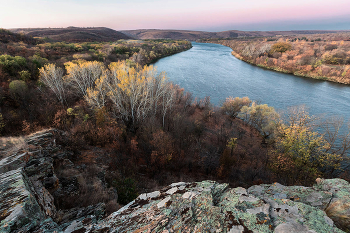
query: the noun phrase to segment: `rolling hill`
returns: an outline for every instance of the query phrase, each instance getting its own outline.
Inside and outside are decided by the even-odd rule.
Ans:
[[[101,27],[90,27],[86,28],[74,27],[69,27],[67,28],[23,28],[9,29],[11,32],[36,38],[45,38],[51,41],[82,42],[91,42],[95,41],[99,42],[114,41],[121,39],[182,39],[194,41],[200,39],[227,38],[254,37],[272,37],[280,35],[285,36],[290,36],[304,34],[320,34],[346,32],[347,31],[325,30],[309,30],[287,31],[247,31],[231,30],[219,32],[194,31],[186,30],[171,30],[149,29],[129,30],[117,31],[109,28]]]
[[[48,38],[52,41],[56,41],[79,42],[87,42],[98,41],[98,42],[115,41],[121,39],[132,39],[132,37],[126,35],[118,31],[109,28],[101,27],[82,28],[76,27],[69,27],[67,28],[23,28],[11,29],[9,30],[15,33],[19,33],[34,37]]]
[[[218,32],[193,31],[185,30],[169,30],[147,29],[142,29],[138,30],[125,30],[121,32],[129,36],[139,39],[181,39],[194,40],[201,39],[224,38],[251,37],[265,37],[281,35],[286,36],[305,34],[319,34],[332,33],[345,32],[343,31],[317,30],[311,30],[289,31],[243,31],[233,30]]]
[[[12,32],[8,30],[2,29],[0,27],[0,43],[18,42],[24,42],[28,44],[36,44],[37,42],[37,40],[30,36],[16,33]]]

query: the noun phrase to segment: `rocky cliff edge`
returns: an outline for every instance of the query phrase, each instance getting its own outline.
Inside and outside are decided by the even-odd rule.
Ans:
[[[49,191],[59,184],[52,165],[53,157],[62,156],[61,149],[55,142],[55,130],[45,130],[21,139],[12,139],[18,144],[25,145],[26,150],[21,146],[9,147],[2,141],[0,168],[0,232],[164,232],[227,232],[231,233],[252,232],[274,232],[278,233],[289,232],[350,232],[350,184],[343,179],[317,179],[314,187],[292,186],[284,186],[278,183],[253,186],[247,189],[241,188],[231,188],[226,184],[222,184],[212,181],[206,181],[191,183],[174,183],[161,190],[150,193],[142,194],[132,202],[107,217],[101,219],[101,207],[90,207],[79,211],[75,218],[60,224],[54,222],[57,211],[53,198]]]

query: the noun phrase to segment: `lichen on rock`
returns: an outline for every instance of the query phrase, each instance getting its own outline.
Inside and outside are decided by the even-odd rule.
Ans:
[[[327,215],[324,209],[331,200],[332,194],[329,189],[324,191],[318,184],[313,187],[285,186],[278,184],[254,186],[247,190],[243,188],[228,188],[228,184],[219,184],[213,181],[205,181],[194,183],[182,183],[181,186],[171,185],[157,192],[142,194],[131,203],[97,224],[93,226],[85,228],[88,233],[100,229],[107,229],[112,232],[215,232],[310,232],[342,232]],[[348,186],[348,182],[343,182],[342,185]],[[331,180],[325,180],[329,183],[336,182]]]

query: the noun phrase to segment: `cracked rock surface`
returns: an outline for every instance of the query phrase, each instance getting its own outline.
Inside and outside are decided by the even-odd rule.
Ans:
[[[349,225],[348,219],[349,203],[348,196],[342,190],[348,190],[350,184],[340,179],[320,180],[314,187],[286,186],[278,184],[253,186],[248,189],[240,188],[228,188],[228,184],[219,184],[213,181],[206,181],[194,183],[179,183],[173,184],[162,190],[146,194],[142,194],[136,199],[98,224],[84,228],[86,232],[98,232],[102,230],[106,232],[225,232],[233,233],[250,232],[274,232],[278,233],[291,232],[306,232],[310,233],[319,232],[343,232],[337,226],[347,230]],[[330,209],[341,211],[336,214],[326,216]],[[345,215],[345,219],[339,220]]]

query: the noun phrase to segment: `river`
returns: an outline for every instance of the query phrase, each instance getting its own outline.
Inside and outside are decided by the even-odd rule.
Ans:
[[[347,121],[350,117],[350,86],[325,81],[310,79],[263,69],[244,62],[231,55],[231,48],[216,44],[209,44],[192,42],[193,47],[189,50],[167,57],[161,59],[154,64],[159,71],[165,71],[170,80],[192,93],[194,97],[204,98],[206,96],[210,96],[212,104],[221,105],[226,98],[230,96],[235,97],[242,97],[247,96],[251,99],[273,107],[277,110],[285,110],[289,107],[305,104],[309,109],[310,114],[314,115],[325,114],[328,116],[341,116]]]

